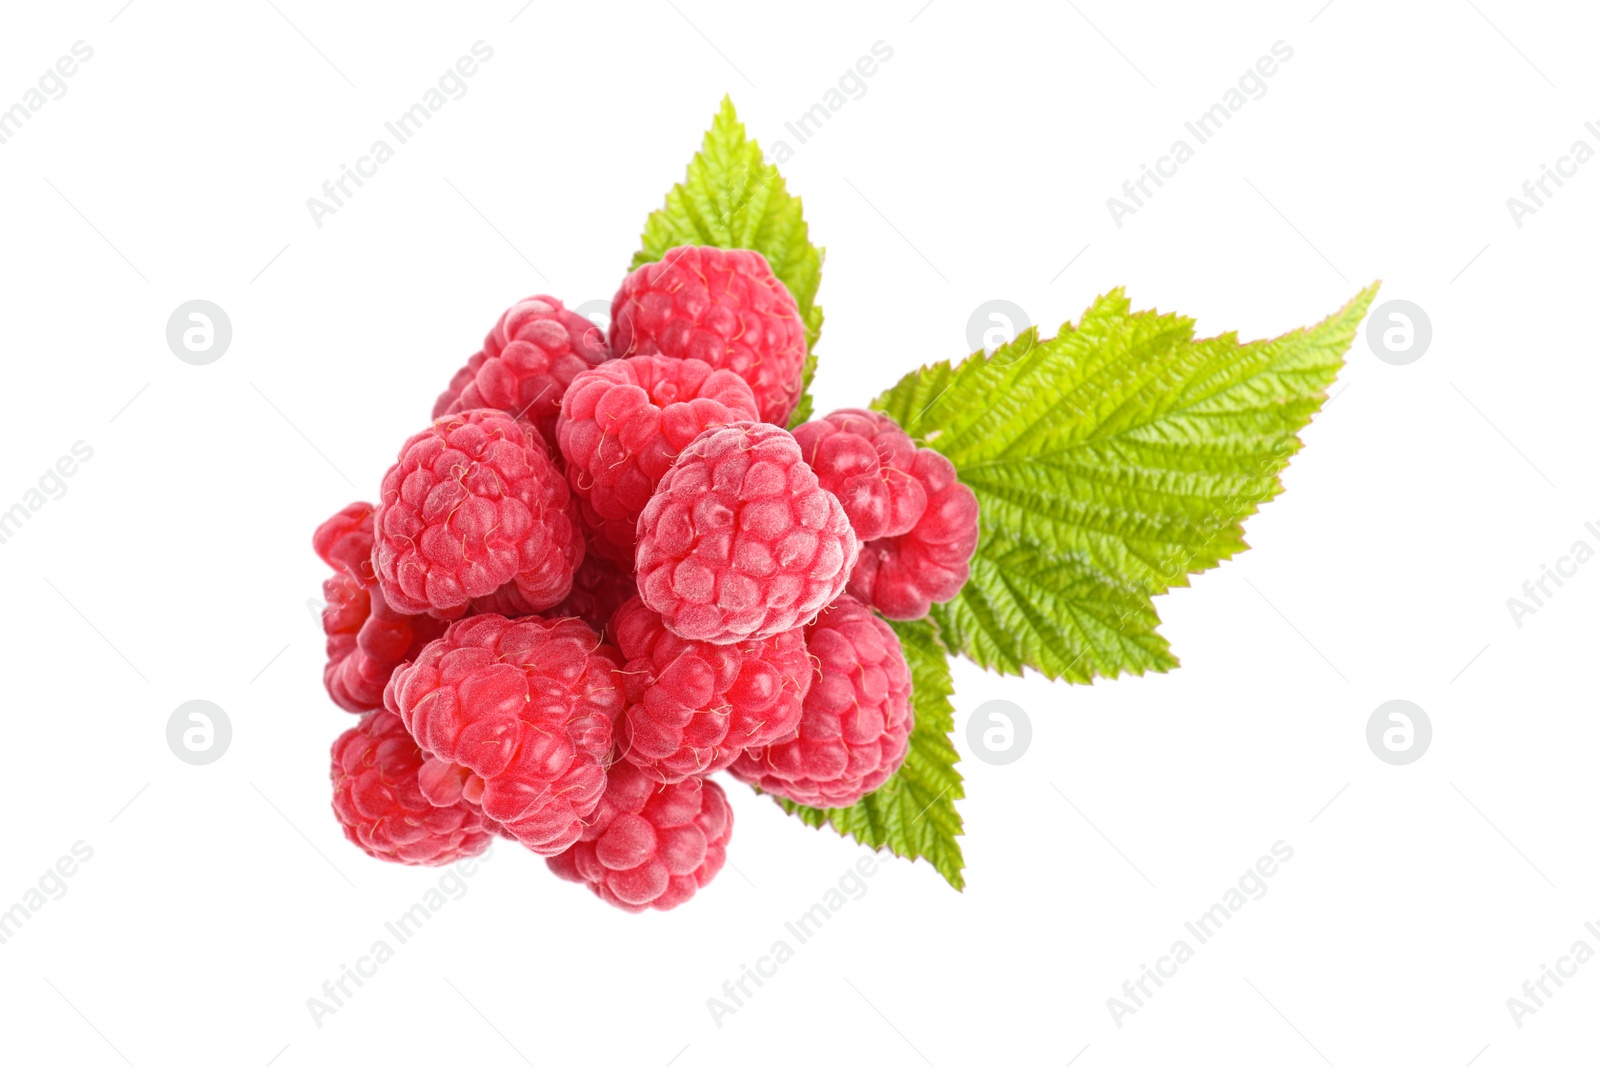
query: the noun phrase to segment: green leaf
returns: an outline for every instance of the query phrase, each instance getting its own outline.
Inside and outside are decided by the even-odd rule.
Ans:
[[[901,641],[912,676],[914,724],[904,765],[882,786],[849,808],[815,809],[775,797],[784,808],[815,828],[826,824],[872,848],[886,848],[899,857],[927,859],[956,890],[964,889],[963,862],[959,840],[963,824],[954,802],[964,797],[961,774],[954,768],[959,756],[950,738],[954,714],[950,699],[953,689],[947,652],[931,623],[923,620],[914,622],[891,622]]]
[[[802,400],[791,420],[791,427],[807,420],[812,409],[809,389],[816,365],[814,350],[823,321],[823,310],[814,302],[820,282],[823,250],[811,244],[800,198],[790,195],[776,167],[766,162],[757,142],[748,137],[729,97],[725,97],[699,152],[690,162],[685,181],[669,191],[664,207],[651,214],[642,233],[642,249],[634,256],[631,269],[659,260],[669,249],[687,244],[752,249],[763,254],[797,302],[807,338]]]
[[[1297,435],[1321,406],[1378,286],[1373,284],[1325,322],[1270,340],[1240,344],[1235,334],[1195,341],[1190,318],[1132,310],[1121,288],[1096,300],[1075,328],[1069,322],[1049,341],[1031,329],[989,355],[977,352],[958,365],[936,364],[911,373],[874,402],[915,437],[947,456],[980,500],[982,532],[970,579],[959,595],[930,614],[946,644],[986,668],[1019,675],[1024,667],[1077,682],[1176,666],[1151,599],[1245,549],[1243,520],[1283,489],[1278,475],[1300,446]]]

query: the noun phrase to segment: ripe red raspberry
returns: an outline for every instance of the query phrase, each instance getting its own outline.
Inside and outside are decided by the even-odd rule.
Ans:
[[[637,588],[631,574],[593,554],[588,554],[575,574],[572,590],[562,602],[544,614],[551,618],[575,616],[583,620],[598,633],[609,634],[612,617],[621,606],[637,594]]]
[[[571,488],[578,499],[594,551],[631,570],[634,560],[637,519],[672,461],[702,430],[757,419],[755,398],[746,382],[730,370],[717,370],[700,359],[672,359],[662,356],[637,356],[610,362],[577,375],[565,396],[556,432]]]
[[[623,759],[611,767],[608,784],[594,818],[577,843],[546,860],[551,870],[564,879],[587,884],[604,901],[634,913],[651,908],[666,911],[687,901],[722,869],[734,817],[721,786],[709,780],[693,778],[662,786]]]
[[[615,614],[612,633],[625,661],[623,680],[628,702],[620,745],[623,755],[657,781],[674,782],[725,769],[748,747],[767,744],[792,731],[800,721],[802,702],[811,684],[812,667],[800,628],[763,640],[720,645],[682,639],[667,630],[658,614],[634,597]]]
[[[814,469],[822,486],[838,497],[860,542],[907,533],[926,508],[927,498],[923,484],[911,473],[918,450],[911,438],[887,415],[860,409],[843,409],[797,427],[793,432],[808,464]]]
[[[452,623],[441,637],[424,647],[414,660],[395,671],[384,697],[387,708],[398,713],[425,754],[456,767],[431,767],[431,775],[457,774],[465,796],[476,797],[485,813],[518,840],[543,856],[559,852],[575,840],[603,791],[615,719],[622,713],[624,697],[614,674],[619,658],[579,619],[508,618],[480,614]]]
[[[446,622],[431,617],[400,614],[389,607],[376,585],[365,586],[340,573],[324,582],[323,626],[327,637],[324,682],[331,699],[343,709],[357,713],[383,707],[383,692],[396,665],[415,657],[422,647],[442,633]]]
[[[364,584],[371,584],[376,580],[371,561],[373,538],[373,517],[375,509],[370,503],[357,501],[348,505],[319,525],[313,535],[313,549],[328,566]]]
[[[973,490],[956,480],[955,469],[948,459],[933,450],[918,450],[912,472],[927,492],[927,506],[909,532],[863,544],[858,561],[848,583],[851,593],[869,603],[890,619],[911,620],[924,618],[933,602],[945,602],[956,596],[970,575],[970,561],[979,540],[979,505]]]
[[[319,555],[339,572],[324,582],[323,626],[327,639],[324,684],[335,704],[351,712],[362,712],[383,706],[383,691],[396,664],[408,659],[444,630],[444,623],[426,616],[404,615],[391,608],[376,585],[371,564],[373,540],[371,505],[360,501],[347,506],[316,529],[312,545]]]
[[[848,807],[883,784],[904,763],[913,724],[910,674],[896,633],[867,607],[847,594],[825,609],[806,631],[807,647],[816,671],[798,728],[772,745],[745,753],[730,769],[735,778],[799,803],[821,808]]]
[[[552,606],[566,596],[584,549],[565,479],[555,469],[535,430],[497,410],[478,409],[445,416],[407,441],[382,481],[382,500],[375,518],[374,564],[384,596],[398,610],[413,614],[427,611],[446,618],[462,615],[473,598],[486,597],[510,581],[532,611]]]
[[[556,419],[563,393],[577,374],[606,360],[610,355],[601,332],[591,321],[567,309],[555,297],[540,295],[523,299],[503,313],[482,346],[456,374],[434,405],[433,417],[479,408],[494,408],[534,423],[547,444],[553,444]]]
[[[377,709],[340,736],[332,745],[333,808],[347,838],[375,858],[406,864],[439,866],[482,853],[493,840],[494,828],[468,805],[433,806],[423,795],[417,782],[423,756],[397,715]]]
[[[789,432],[766,423],[745,423],[701,433],[678,457],[640,517],[636,572],[643,601],[661,614],[667,627],[682,638],[720,643],[765,639],[808,622],[841,592],[857,556],[858,544],[838,499],[821,487]]]
[[[345,573],[336,573],[323,581],[324,606],[321,616],[325,637],[326,660],[323,677],[325,688],[336,705],[346,710],[357,713],[370,709],[363,701],[347,691],[342,675],[342,664],[355,652],[360,629],[370,614],[370,597],[368,588]]]
[[[750,250],[686,246],[669,249],[660,261],[642,266],[629,274],[611,303],[611,347],[617,357],[658,354],[674,358],[698,358],[718,368],[733,370],[752,387],[762,420],[783,426],[800,398],[807,341],[795,299],[774,275],[764,255]]]

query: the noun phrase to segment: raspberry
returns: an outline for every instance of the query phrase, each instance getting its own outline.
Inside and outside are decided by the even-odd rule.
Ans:
[[[382,707],[384,690],[396,666],[416,656],[423,646],[441,634],[446,623],[428,616],[405,615],[390,609],[377,586],[364,586],[345,575],[337,575],[324,582],[324,596],[328,604],[323,613],[328,659],[324,673],[324,683],[335,704],[354,713]]]
[[[823,611],[806,631],[806,643],[816,671],[798,728],[772,745],[746,752],[731,766],[731,773],[744,782],[799,803],[821,808],[848,807],[883,784],[903,764],[913,723],[910,674],[896,633],[861,602],[845,594]]]
[[[553,618],[575,616],[583,620],[598,633],[605,634],[610,630],[612,616],[623,604],[636,595],[637,589],[631,575],[595,555],[587,555],[575,574],[572,589],[567,598],[545,614]]]
[[[556,432],[571,488],[577,497],[596,552],[631,569],[634,558],[637,520],[656,486],[677,455],[704,429],[757,419],[755,399],[748,384],[730,370],[716,370],[700,359],[671,359],[661,356],[637,356],[608,363],[577,375],[564,398]]]
[[[563,394],[575,375],[610,358],[601,332],[592,322],[565,308],[557,298],[542,295],[525,298],[504,312],[485,340],[482,348],[459,370],[434,405],[433,418],[477,408],[494,408],[534,423],[547,443],[553,443],[556,420]]]
[[[789,432],[766,423],[746,423],[702,433],[677,457],[640,517],[636,569],[642,598],[677,636],[719,644],[768,638],[809,621],[842,591],[859,549],[838,498],[821,488]]]
[[[368,588],[346,574],[338,573],[326,579],[323,584],[324,607],[322,613],[322,623],[326,639],[325,644],[326,662],[323,676],[325,688],[334,702],[343,709],[357,713],[370,709],[365,702],[348,692],[342,676],[343,663],[355,652],[360,629],[370,614],[370,600]]]
[[[372,558],[384,596],[398,610],[414,614],[426,611],[446,618],[462,615],[473,598],[485,597],[511,581],[530,610],[542,610],[565,598],[584,549],[565,480],[555,469],[535,429],[496,410],[478,409],[445,416],[407,441],[382,481],[382,502],[375,517],[377,537]]]
[[[440,866],[484,852],[494,837],[493,827],[468,805],[434,806],[423,795],[417,782],[423,756],[397,715],[377,709],[340,736],[332,746],[333,809],[348,839],[375,858],[406,864]]]
[[[973,490],[956,480],[955,470],[948,458],[925,448],[918,451],[911,471],[927,492],[927,506],[910,531],[902,535],[871,541],[864,545],[849,581],[849,590],[891,619],[910,620],[924,618],[933,602],[945,602],[956,596],[970,575],[970,562],[979,538],[979,505]]]
[[[618,657],[579,619],[508,618],[480,614],[454,622],[412,661],[395,671],[384,697],[387,708],[398,713],[425,754],[448,766],[429,765],[429,796],[443,795],[442,780],[454,773],[464,796],[481,804],[483,813],[542,856],[559,852],[575,841],[603,791],[614,720],[622,713],[624,696],[614,676]]]
[[[376,578],[371,564],[374,507],[367,502],[353,502],[322,523],[313,534],[313,549],[328,566],[364,584],[372,584]]]
[[[695,358],[736,373],[752,387],[762,421],[784,425],[800,398],[807,339],[794,297],[774,275],[765,257],[751,250],[685,246],[669,249],[659,262],[643,265],[627,276],[611,304],[611,347],[617,357],[657,354],[674,358]]]
[[[624,658],[624,687],[628,700],[621,743],[624,756],[658,781],[674,782],[724,769],[748,747],[767,744],[792,731],[800,721],[802,702],[811,684],[812,671],[801,629],[793,629],[764,640],[719,645],[680,638],[668,631],[657,614],[634,597],[615,614],[612,635]]]
[[[413,655],[443,631],[444,623],[426,616],[403,615],[390,607],[376,585],[371,564],[373,537],[371,504],[352,503],[321,525],[313,536],[313,547],[321,557],[340,572],[324,582],[323,626],[327,639],[324,684],[335,704],[351,712],[362,712],[383,706],[383,690],[395,666]]]
[[[538,609],[519,590],[515,583],[507,583],[487,595],[472,598],[465,614],[471,615],[484,614],[502,615],[511,619],[537,613]]]
[[[860,542],[908,533],[927,505],[927,495],[921,482],[910,473],[918,450],[911,438],[888,416],[860,409],[843,409],[797,427],[793,432],[809,465],[817,474],[820,484],[838,497]]]
[[[726,846],[732,831],[733,814],[722,788],[712,781],[692,778],[667,786],[654,782],[629,762],[620,760],[612,766],[607,787],[590,825],[568,850],[546,859],[550,869],[564,879],[587,884],[604,901],[634,913],[649,908],[665,911],[684,903],[715,876],[725,862]]]

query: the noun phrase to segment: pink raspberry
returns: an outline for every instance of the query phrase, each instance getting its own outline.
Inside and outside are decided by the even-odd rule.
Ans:
[[[363,717],[359,723],[343,733],[332,745],[333,808],[347,838],[375,858],[405,864],[439,866],[484,852],[494,837],[494,828],[467,804],[436,807],[424,797],[417,782],[423,756],[397,715],[379,709]]]
[[[632,575],[594,554],[588,554],[575,574],[572,590],[562,602],[545,614],[552,618],[575,616],[583,620],[598,633],[605,634],[610,631],[612,617],[621,606],[638,593]]]
[[[745,423],[703,432],[677,457],[640,517],[636,570],[643,602],[661,614],[666,627],[682,638],[722,644],[745,639],[760,640],[803,625],[841,592],[857,556],[858,544],[838,499],[821,487],[789,432],[767,423]]]
[[[800,399],[807,340],[794,297],[772,271],[764,255],[750,250],[686,246],[669,249],[660,261],[642,266],[627,276],[612,303],[611,348],[617,357],[657,354],[673,358],[695,358],[736,373],[752,387],[762,420],[783,425]]]
[[[823,808],[848,807],[883,784],[903,764],[913,723],[910,674],[896,633],[861,602],[845,594],[823,611],[806,631],[806,643],[816,671],[798,728],[772,745],[746,752],[730,768],[732,775],[763,790],[805,805]]]
[[[575,375],[610,358],[601,331],[592,322],[567,309],[554,297],[541,295],[524,298],[503,313],[481,348],[456,374],[434,405],[433,418],[477,408],[494,408],[534,423],[546,443],[554,443],[554,430],[562,396]]]
[[[730,370],[718,370],[699,359],[670,359],[663,356],[637,356],[610,362],[577,375],[565,396],[556,432],[571,488],[578,499],[586,525],[593,535],[593,550],[629,568],[633,566],[637,519],[675,457],[704,429],[757,419],[755,398],[746,382]]]
[[[927,497],[922,483],[911,473],[918,450],[911,438],[888,416],[862,409],[843,409],[797,427],[793,433],[821,485],[838,497],[860,542],[907,533],[926,508]]]
[[[660,785],[623,759],[611,767],[608,785],[592,820],[576,844],[547,860],[550,869],[564,879],[587,884],[602,900],[628,911],[669,910],[688,900],[722,869],[734,817],[723,790],[713,781],[692,778],[670,785]]]
[[[500,615],[510,618],[515,618],[538,613],[543,608],[536,608],[520,590],[515,582],[503,585],[491,593],[470,599],[466,615],[485,614]]]
[[[360,629],[370,615],[370,597],[368,588],[345,573],[336,573],[323,581],[324,606],[321,615],[325,638],[324,686],[336,705],[346,710],[358,713],[369,709],[365,703],[347,691],[342,676],[342,664],[355,652]]]
[[[401,614],[388,606],[373,576],[371,561],[373,540],[371,504],[352,503],[318,527],[312,545],[319,555],[339,572],[324,582],[323,628],[327,639],[324,684],[336,705],[355,713],[382,707],[384,689],[395,666],[413,655],[444,630],[444,622],[428,617]]]
[[[926,616],[932,603],[954,599],[970,576],[970,561],[979,540],[979,505],[973,490],[958,481],[951,461],[931,449],[919,449],[911,471],[926,491],[928,504],[909,532],[865,543],[849,580],[849,590],[891,619],[912,620]]]
[[[383,707],[383,692],[396,666],[412,658],[429,642],[442,633],[446,622],[427,616],[405,615],[390,609],[376,585],[364,586],[341,573],[323,583],[326,605],[323,615],[328,660],[324,672],[324,685],[337,706],[356,713]]]
[[[793,730],[800,721],[802,702],[812,682],[812,667],[800,628],[762,640],[719,645],[679,638],[666,629],[659,615],[634,597],[618,611],[613,621],[613,636],[626,662],[622,674],[628,702],[621,741],[623,755],[652,778],[666,783],[706,775],[727,767],[747,748],[770,743]]]
[[[566,596],[584,549],[566,482],[553,465],[536,430],[496,410],[479,409],[445,416],[407,441],[382,481],[382,501],[375,518],[377,538],[372,557],[384,597],[397,610],[414,614],[426,611],[447,618],[461,616],[473,598],[486,597],[510,581],[531,611],[553,606]]]
[[[371,584],[376,580],[371,561],[374,506],[365,502],[354,502],[345,507],[318,526],[313,535],[313,550],[328,566],[364,584]]]
[[[624,697],[614,675],[618,658],[580,619],[507,618],[480,614],[452,623],[441,637],[424,647],[413,662],[396,669],[384,697],[387,708],[398,713],[430,761],[428,796],[449,799],[442,781],[453,774],[459,789],[454,795],[473,802],[518,840],[542,856],[559,852],[575,841],[603,791],[615,719],[622,713]]]

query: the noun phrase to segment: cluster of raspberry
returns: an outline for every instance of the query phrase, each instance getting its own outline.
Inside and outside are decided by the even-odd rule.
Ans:
[[[550,869],[624,910],[669,909],[687,900],[722,868],[733,816],[715,771],[808,806],[847,807],[882,785],[905,761],[912,724],[911,677],[898,637],[884,619],[917,619],[961,589],[978,539],[978,501],[940,454],[920,447],[887,416],[851,408],[784,430],[802,394],[806,336],[795,301],[759,252],[685,245],[628,275],[614,299],[609,336],[550,296],[531,297],[508,309],[436,403],[433,423],[407,440],[382,480],[379,504],[352,503],[317,528],[313,548],[335,573],[325,581],[326,689],[339,706],[364,717],[332,746],[333,808],[349,839],[375,858],[434,866],[479,853],[498,835],[546,857]]]

